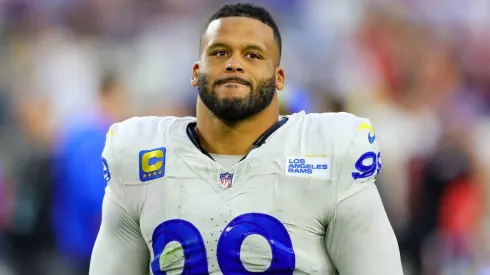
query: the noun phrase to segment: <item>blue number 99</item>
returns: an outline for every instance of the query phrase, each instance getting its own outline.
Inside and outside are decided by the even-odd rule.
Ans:
[[[372,176],[377,172],[378,164],[377,158],[377,154],[373,152],[366,152],[359,158],[355,164],[355,167],[358,172],[353,172],[352,175],[355,180],[361,178],[367,178]],[[364,164],[364,160],[365,161],[369,160],[369,164],[367,165]]]
[[[218,242],[217,251],[217,258],[222,274],[227,275],[256,274],[245,269],[240,259],[240,254],[241,246],[246,237],[250,235],[257,234],[265,238],[268,242],[272,251],[272,259],[269,267],[265,272],[257,274],[278,274],[291,275],[295,268],[295,256],[290,237],[287,230],[281,222],[275,218],[266,214],[250,213],[235,217],[225,228]],[[159,225],[155,230],[153,234],[153,242],[152,246],[154,253],[154,258],[151,263],[151,268],[154,274],[166,274],[160,267],[160,258],[167,244],[173,241],[177,241],[181,244],[183,251],[185,260],[182,274],[190,275],[199,274],[209,274],[206,251],[201,234],[195,226],[188,222],[183,220],[169,220]]]

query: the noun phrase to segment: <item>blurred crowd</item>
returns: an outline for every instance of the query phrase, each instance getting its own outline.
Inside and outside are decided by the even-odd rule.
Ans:
[[[345,111],[370,118],[382,147],[383,170],[378,180],[378,187],[399,242],[406,275],[490,275],[490,0],[262,0],[253,2],[267,6],[276,18],[283,36],[283,65],[287,75],[286,89],[280,93],[283,114],[304,110],[308,112]],[[192,63],[198,59],[199,38],[207,18],[225,0],[2,0],[0,4],[0,167],[0,274],[86,274],[91,250],[100,222],[100,210],[105,184],[101,175],[100,154],[104,145],[105,133],[111,123],[133,116],[158,115],[193,115],[197,92],[190,85]]]

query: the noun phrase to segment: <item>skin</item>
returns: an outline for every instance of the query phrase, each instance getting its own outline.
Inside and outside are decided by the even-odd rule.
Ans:
[[[283,69],[279,67],[279,50],[272,28],[257,20],[244,17],[228,17],[215,20],[211,22],[202,37],[200,61],[195,63],[192,70],[192,86],[198,87],[199,93],[196,106],[197,130],[201,144],[208,152],[221,155],[246,155],[251,149],[253,142],[264,132],[278,121],[279,113],[279,105],[276,90],[282,90],[284,86],[285,74]],[[227,106],[227,112],[219,112],[220,107]],[[249,113],[251,106],[255,106],[254,112]],[[259,104],[251,105],[254,100]]]

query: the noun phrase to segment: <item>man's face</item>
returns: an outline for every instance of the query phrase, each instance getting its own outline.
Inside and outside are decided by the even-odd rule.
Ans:
[[[212,21],[202,39],[202,45],[201,60],[193,66],[193,85],[197,86],[200,98],[207,108],[215,115],[225,121],[234,122],[246,119],[260,112],[269,106],[274,98],[276,89],[283,89],[284,74],[282,69],[276,67],[278,60],[278,48],[271,28],[259,21],[243,17],[229,17]]]

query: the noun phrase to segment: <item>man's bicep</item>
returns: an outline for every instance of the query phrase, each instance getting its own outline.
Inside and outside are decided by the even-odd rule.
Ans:
[[[394,233],[383,206],[376,185],[372,185],[340,202],[337,207],[334,216],[329,225],[325,242],[327,250],[338,271],[342,275],[356,275],[360,274],[369,275],[399,275],[403,274],[401,264],[398,244]]]
[[[92,254],[90,266],[90,275],[124,274],[133,275],[147,275],[149,271],[149,252],[145,242],[141,235],[138,225],[136,223],[119,204],[116,203],[110,192],[107,192],[104,198],[102,223],[99,232]]]

